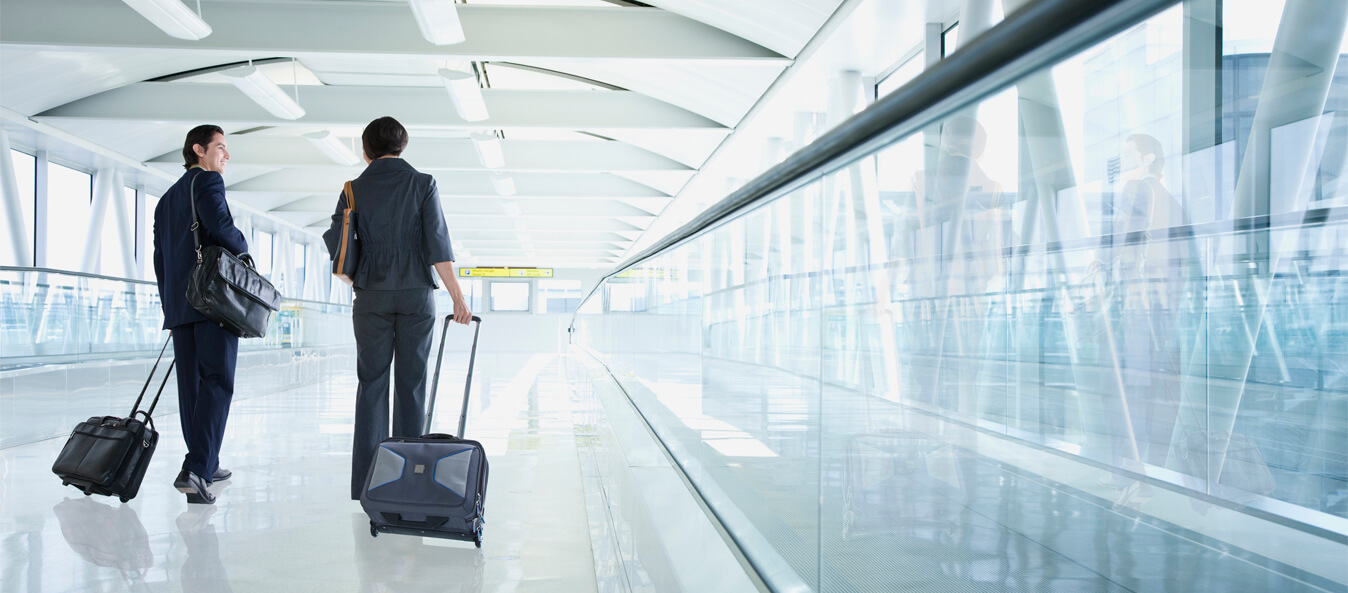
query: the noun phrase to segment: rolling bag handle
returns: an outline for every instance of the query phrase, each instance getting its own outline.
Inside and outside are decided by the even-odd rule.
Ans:
[[[172,332],[170,331],[169,337],[165,342],[158,357],[155,362],[149,375],[138,397],[128,418],[133,417],[139,409],[140,405],[157,369],[158,365],[162,360],[164,354],[172,339]],[[154,403],[149,410],[152,412],[154,408]],[[156,394],[155,402],[157,405],[158,397]],[[160,393],[162,393],[163,386],[161,384]],[[171,374],[172,363],[169,371]]]
[[[447,315],[444,321],[435,370],[432,381],[426,418],[422,434],[430,434],[441,366],[447,333],[449,327],[452,320],[452,315]],[[463,438],[465,430],[469,394],[481,321],[480,316],[472,315],[471,320],[476,322],[470,356],[461,414],[456,437]]]

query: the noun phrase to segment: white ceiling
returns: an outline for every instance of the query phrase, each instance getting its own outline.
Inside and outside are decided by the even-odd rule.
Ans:
[[[363,125],[377,116],[392,115],[408,126],[412,139],[404,158],[437,178],[451,234],[473,265],[545,265],[608,268],[624,255],[754,111],[836,12],[855,12],[856,5],[907,5],[902,42],[876,31],[883,59],[914,43],[908,32],[928,14],[947,11],[941,0],[645,0],[644,4],[613,0],[471,0],[458,6],[467,42],[439,47],[423,40],[407,3],[399,0],[202,0],[200,10],[214,32],[198,42],[170,38],[122,2],[111,0],[4,0],[0,10],[0,109],[13,141],[89,153],[88,166],[116,166],[153,193],[161,192],[181,173],[181,138],[194,125],[214,122],[227,130],[232,158],[226,177],[231,202],[273,224],[317,232],[324,230],[342,184],[363,169],[335,165],[300,135],[325,129],[357,150]],[[288,92],[296,94],[307,115],[293,121],[272,117],[213,70],[250,60]],[[472,63],[484,72],[490,120],[472,123],[459,119],[435,72]],[[518,191],[514,196],[498,196],[467,135],[480,130],[501,134],[506,168]]]

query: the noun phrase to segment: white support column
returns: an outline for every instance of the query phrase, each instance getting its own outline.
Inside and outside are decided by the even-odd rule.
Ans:
[[[274,262],[273,277],[276,277],[279,268],[284,295],[296,299],[300,294],[302,287],[296,285],[293,270],[293,245],[289,231],[283,229],[277,235],[273,245],[273,256]]]
[[[33,262],[32,251],[21,202],[23,196],[19,193],[8,134],[0,128],[0,202],[3,206],[9,223],[8,230],[16,262],[21,266],[31,266]]]
[[[133,211],[135,217],[134,226],[136,268],[135,269],[136,277],[142,279],[149,279],[153,275],[152,262],[153,239],[150,235],[152,227],[148,221],[152,220],[153,212],[147,212],[148,203],[147,194],[143,185],[138,185],[135,190],[135,199]]]
[[[49,180],[49,171],[48,152],[44,150],[38,150],[35,156],[35,185],[33,258],[35,267],[42,268],[47,267],[48,208]]]
[[[112,169],[104,168],[96,171],[94,177],[92,203],[92,210],[87,231],[84,236],[84,248],[80,268],[81,272],[97,272],[99,268],[102,235],[108,207],[115,200],[116,184],[116,172]]]
[[[122,174],[118,170],[114,178],[112,205],[118,230],[120,253],[123,263],[123,269],[126,277],[138,278],[136,266],[136,236],[131,218],[134,214],[134,207],[132,213],[127,212],[125,186]]]

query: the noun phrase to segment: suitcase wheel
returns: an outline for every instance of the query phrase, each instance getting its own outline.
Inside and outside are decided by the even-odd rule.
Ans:
[[[475,539],[474,543],[477,548],[481,548],[482,543],[480,539]]]
[[[378,531],[373,521],[371,521],[370,528],[370,533],[372,537],[377,537],[378,535]]]
[[[129,498],[125,497],[119,497],[119,500],[123,503],[127,503],[129,500]]]
[[[89,496],[93,493],[89,491],[83,491],[83,493],[85,496]]]

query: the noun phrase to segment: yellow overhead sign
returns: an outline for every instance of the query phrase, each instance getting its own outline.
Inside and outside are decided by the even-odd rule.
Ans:
[[[497,267],[460,267],[459,272],[459,277],[488,278],[553,278],[553,268],[519,268]]]

